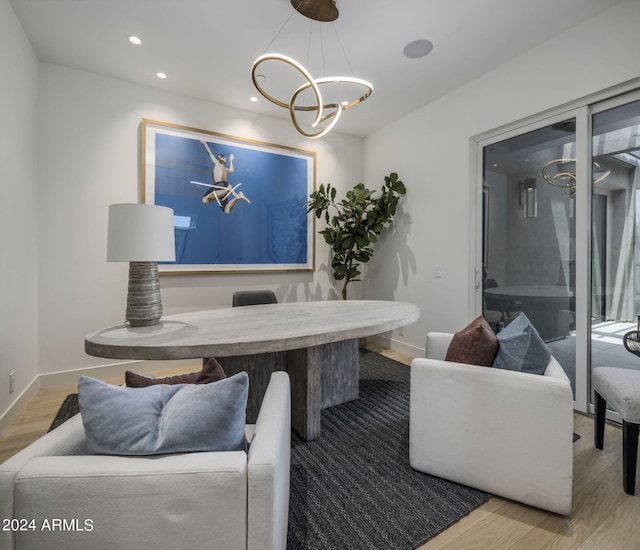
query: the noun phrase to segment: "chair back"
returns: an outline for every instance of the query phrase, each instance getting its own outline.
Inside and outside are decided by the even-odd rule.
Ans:
[[[274,292],[271,290],[252,290],[248,291],[237,291],[233,293],[232,303],[232,307],[264,304],[277,303],[277,299]]]
[[[625,348],[630,352],[640,357],[640,331],[635,330],[626,333],[623,337],[623,343]]]

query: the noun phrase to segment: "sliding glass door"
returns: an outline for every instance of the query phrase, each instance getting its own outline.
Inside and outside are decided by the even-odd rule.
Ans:
[[[483,150],[483,200],[486,204],[482,287],[483,293],[483,314],[497,333],[522,312],[526,315],[563,365],[575,388],[575,203],[576,185],[575,176],[568,177],[568,164],[575,163],[576,135],[576,118],[570,117],[486,146]]]
[[[591,331],[590,346],[591,368],[604,365],[636,369],[640,369],[640,358],[627,351],[623,344],[624,333],[637,329],[637,321],[640,309],[640,233],[638,226],[640,219],[640,100],[627,96],[593,106],[591,111],[592,145],[591,149],[592,187],[591,296]],[[590,391],[590,403],[594,402]]]
[[[601,365],[640,369],[640,358],[625,349],[622,336],[629,331],[639,329],[640,303],[640,90],[606,100],[583,105],[477,141],[478,197],[478,230],[475,307],[482,312],[497,333],[523,311],[550,347],[571,380],[577,409],[590,412],[593,401],[590,380],[591,368]]]

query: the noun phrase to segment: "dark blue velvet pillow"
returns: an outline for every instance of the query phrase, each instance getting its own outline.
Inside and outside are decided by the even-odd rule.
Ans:
[[[498,351],[492,367],[542,375],[545,371],[551,356],[551,349],[544,342],[535,328],[524,313],[520,313],[510,324],[497,335],[498,345]]]
[[[246,410],[248,391],[248,376],[245,371],[225,379],[208,384],[153,385],[145,388],[130,388],[122,386],[114,386],[92,378],[81,376],[78,383],[79,404],[89,451],[96,454],[119,455],[150,455],[206,451],[244,450],[246,446],[245,434]]]

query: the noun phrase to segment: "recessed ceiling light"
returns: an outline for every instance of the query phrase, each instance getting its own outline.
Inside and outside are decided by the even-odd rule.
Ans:
[[[256,74],[255,78],[257,82],[262,82],[266,79],[265,75],[261,74]]]
[[[166,79],[167,77],[168,76],[164,73],[162,72],[158,72],[157,71],[156,76],[161,79]]]
[[[128,39],[132,44],[136,45],[140,45],[142,44],[142,40],[138,37],[133,35],[131,37],[130,35]]]
[[[250,99],[251,102],[257,102],[258,100],[259,99],[255,96],[252,96]]]
[[[433,44],[429,40],[423,39],[419,39],[411,42],[407,44],[404,48],[403,52],[406,57],[412,59],[420,58],[425,56],[431,52],[433,48]]]

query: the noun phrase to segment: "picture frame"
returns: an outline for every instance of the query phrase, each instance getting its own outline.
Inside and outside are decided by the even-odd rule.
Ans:
[[[159,264],[159,273],[164,274],[207,273],[216,272],[239,273],[282,272],[310,272],[315,270],[315,217],[303,206],[315,188],[315,152],[142,118],[141,125],[141,196],[144,203],[166,206],[174,210],[176,262]]]

